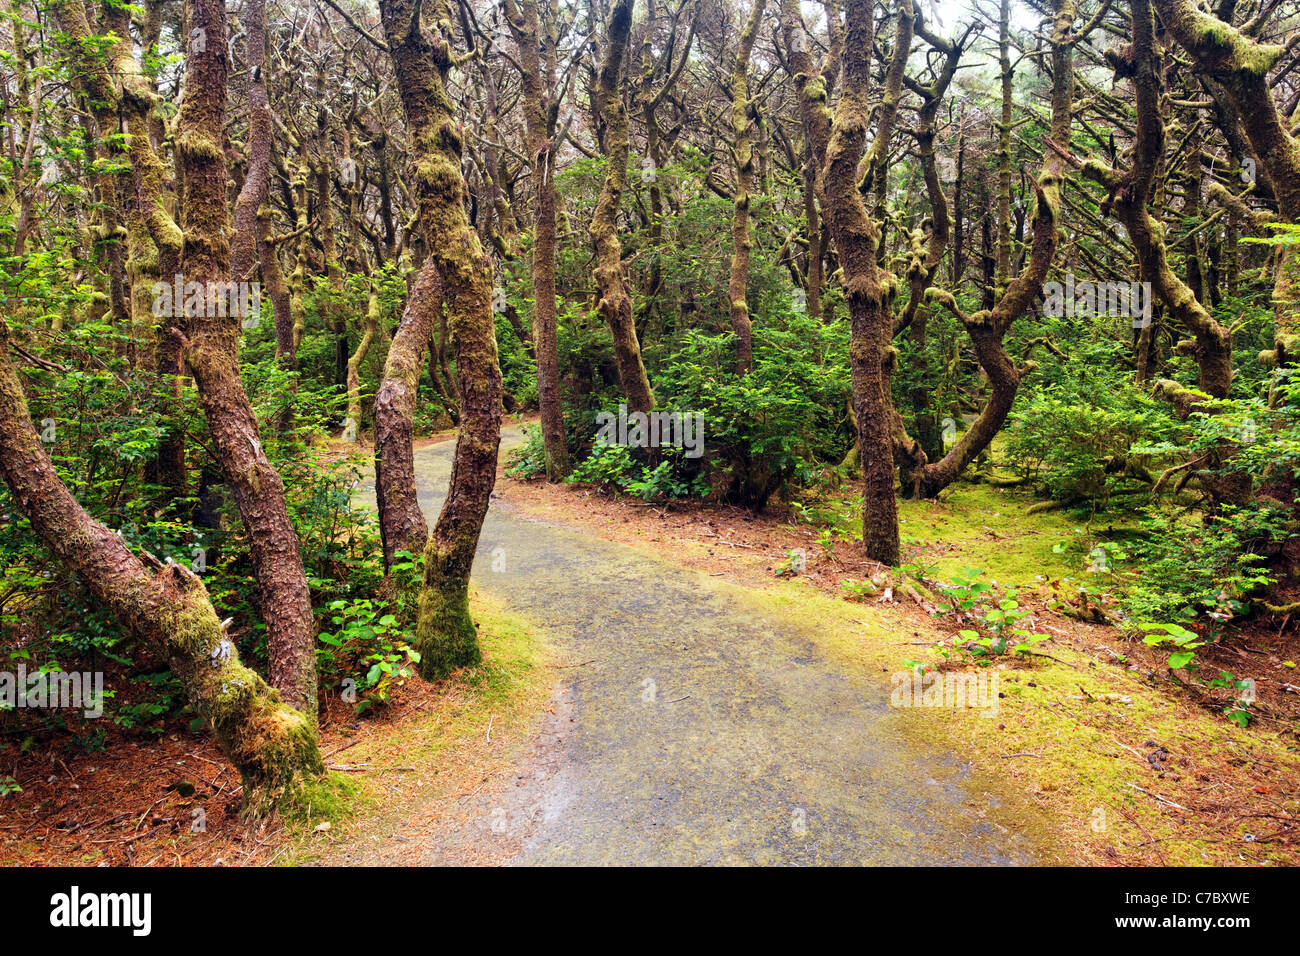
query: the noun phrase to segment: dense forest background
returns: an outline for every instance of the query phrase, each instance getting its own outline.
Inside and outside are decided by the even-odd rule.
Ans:
[[[303,0],[4,0],[0,30],[0,667],[46,673],[107,669],[112,732],[154,734],[176,719],[210,730],[243,776],[248,813],[264,812],[299,775],[320,770],[316,723],[347,681],[347,711],[382,707],[396,681],[437,678],[479,659],[467,583],[494,482],[503,414],[529,419],[529,441],[509,464],[509,479],[586,484],[644,501],[787,515],[887,570],[891,584],[965,622],[957,647],[969,662],[1028,652],[1041,637],[976,574],[941,579],[899,527],[898,500],[946,496],[959,481],[1012,489],[1090,529],[1064,545],[1087,574],[1053,606],[1169,650],[1169,667],[1191,674],[1199,649],[1255,625],[1282,633],[1300,604],[1297,487],[1300,470],[1300,140],[1300,7],[1292,0],[975,0],[969,3],[762,0]],[[46,709],[0,712],[3,749],[105,748],[106,725]],[[597,441],[602,414],[703,416],[703,450]],[[412,441],[451,428],[459,436],[446,505],[431,529],[416,503]],[[1254,692],[1243,681],[1224,718],[1248,724]],[[374,482],[378,513],[356,502],[357,485]],[[845,584],[849,600],[885,585]],[[847,512],[819,507],[847,490]]]

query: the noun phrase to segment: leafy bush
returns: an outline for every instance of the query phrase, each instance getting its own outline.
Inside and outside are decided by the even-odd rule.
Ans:
[[[415,674],[412,665],[419,662],[420,654],[410,647],[395,615],[383,612],[383,607],[369,599],[332,601],[329,607],[332,630],[320,632],[319,641],[326,646],[318,649],[318,664],[322,687],[342,681],[343,699],[355,704],[358,713],[388,701],[394,685],[400,685]]]
[[[524,425],[525,443],[511,452],[507,462],[506,475],[512,478],[531,479],[545,474],[545,446],[540,426],[532,423]]]
[[[1147,490],[1155,482],[1150,470],[1161,454],[1173,451],[1177,424],[1166,401],[1155,398],[1133,383],[1131,373],[1119,366],[1111,349],[1095,347],[1086,353],[1087,369],[1080,367],[1081,359],[1072,357],[1052,369],[1050,379],[1019,398],[1005,438],[1006,459],[1018,473],[1032,480],[1052,499],[1104,508],[1119,496]]]

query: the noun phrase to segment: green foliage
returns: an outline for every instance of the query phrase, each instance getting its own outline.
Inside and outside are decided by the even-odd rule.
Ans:
[[[983,573],[978,569],[968,569],[956,575],[950,583],[939,586],[950,602],[937,610],[940,615],[952,614],[959,622],[968,622],[973,626],[960,629],[948,645],[938,645],[939,653],[945,657],[960,653],[981,664],[989,664],[991,658],[1005,654],[1009,649],[1014,654],[1028,654],[1034,644],[1050,639],[1048,635],[1032,631],[1022,623],[1032,615],[1032,610],[1020,606],[1014,590],[1009,590],[997,600],[992,585],[977,580]]]
[[[507,461],[506,475],[512,478],[529,479],[545,475],[545,447],[540,425],[528,424],[524,426],[525,443],[511,452]]]
[[[1195,650],[1205,644],[1198,635],[1177,624],[1159,624],[1145,623],[1138,625],[1141,630],[1148,632],[1143,640],[1147,645],[1154,646],[1172,645],[1175,649],[1170,655],[1168,662],[1171,669],[1179,669],[1187,667],[1196,656]]]
[[[1071,353],[1068,359],[1045,370],[1041,380],[1018,399],[1005,440],[1005,458],[1018,473],[1032,480],[1049,498],[1099,509],[1118,503],[1116,495],[1145,491],[1153,482],[1149,471],[1160,459],[1159,453],[1173,451],[1172,441],[1176,424],[1168,405],[1132,383],[1132,375],[1121,366],[1121,344],[1103,341]],[[1143,499],[1127,499],[1130,507]]]
[[[318,666],[323,684],[336,684],[341,680],[350,682],[344,686],[345,699],[355,703],[357,712],[361,713],[376,705],[388,702],[394,686],[399,686],[415,674],[413,666],[421,657],[407,642],[408,633],[399,626],[397,617],[369,599],[332,601],[329,606],[329,623],[333,629],[320,631],[319,640],[325,646],[317,648]]]
[[[1226,620],[1246,611],[1250,597],[1275,580],[1259,551],[1289,536],[1284,514],[1273,508],[1253,504],[1245,507],[1224,506],[1219,514],[1200,521],[1184,519],[1165,514],[1152,514],[1143,520],[1144,535],[1131,546],[1140,560],[1137,575],[1126,587],[1120,602],[1127,614],[1139,620],[1191,619],[1200,615],[1215,615]]]

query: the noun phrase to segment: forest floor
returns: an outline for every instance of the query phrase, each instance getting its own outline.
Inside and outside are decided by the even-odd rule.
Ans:
[[[349,826],[363,829],[371,816],[467,794],[512,767],[554,684],[545,649],[520,620],[477,592],[471,598],[483,650],[484,663],[431,686],[415,678],[394,689],[391,702],[360,717],[329,693],[321,728],[321,752],[333,773],[283,814],[254,827],[240,822],[240,780],[206,733],[188,730],[184,719],[170,719],[160,737],[117,732],[102,752],[37,748],[7,770],[21,782],[22,791],[0,802],[0,865],[69,865],[88,866],[261,865],[308,861]]]
[[[409,680],[388,706],[359,718],[338,705],[322,721],[322,749],[334,774],[291,813],[255,830],[238,823],[238,781],[207,738],[171,724],[160,738],[115,740],[104,753],[34,753],[15,769],[24,791],[0,803],[0,862],[162,865],[623,862],[628,863],[801,863],[1292,864],[1299,863],[1300,761],[1282,637],[1258,630],[1202,654],[1259,683],[1261,702],[1248,729],[1227,722],[1214,695],[1176,680],[1159,653],[1111,628],[1066,618],[1046,606],[1082,578],[1079,542],[1097,533],[1062,514],[1029,514],[1030,500],[1013,491],[962,482],[939,502],[902,502],[905,559],[939,582],[968,567],[1017,592],[1050,640],[1034,648],[1049,657],[995,665],[998,693],[991,707],[889,706],[899,676],[920,659],[952,672],[932,651],[956,629],[906,594],[847,592],[841,583],[869,581],[883,570],[858,557],[851,538],[861,503],[850,486],[798,512],[779,508],[766,515],[697,504],[652,505],[591,490],[501,478],[482,538],[473,601],[486,661],[433,687]],[[438,435],[417,450],[422,505],[435,518],[454,446]],[[521,429],[509,426],[502,451],[520,443]],[[801,571],[791,575],[791,552],[802,552]]]

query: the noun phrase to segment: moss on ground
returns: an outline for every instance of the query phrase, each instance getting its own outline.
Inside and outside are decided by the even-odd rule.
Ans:
[[[1026,813],[1040,816],[1038,831],[1058,863],[1103,862],[1184,865],[1233,865],[1296,862],[1285,847],[1259,840],[1270,829],[1266,820],[1293,783],[1297,747],[1294,735],[1238,726],[1182,697],[1172,684],[1106,661],[1065,639],[1037,646],[1065,662],[1008,660],[996,670],[1000,695],[996,716],[986,718],[977,707],[915,707],[903,725],[921,741],[953,751],[971,764],[972,788],[1022,796]],[[938,661],[925,644],[950,639],[948,632],[908,607],[852,603],[825,595],[803,581],[777,581],[763,599],[774,616],[784,616],[794,628],[810,618],[818,620],[816,643],[848,667],[878,678],[887,697],[890,676],[906,670],[908,660]],[[1223,817],[1193,811],[1211,801],[1235,811]],[[1165,771],[1157,773],[1147,757],[1166,747]]]

